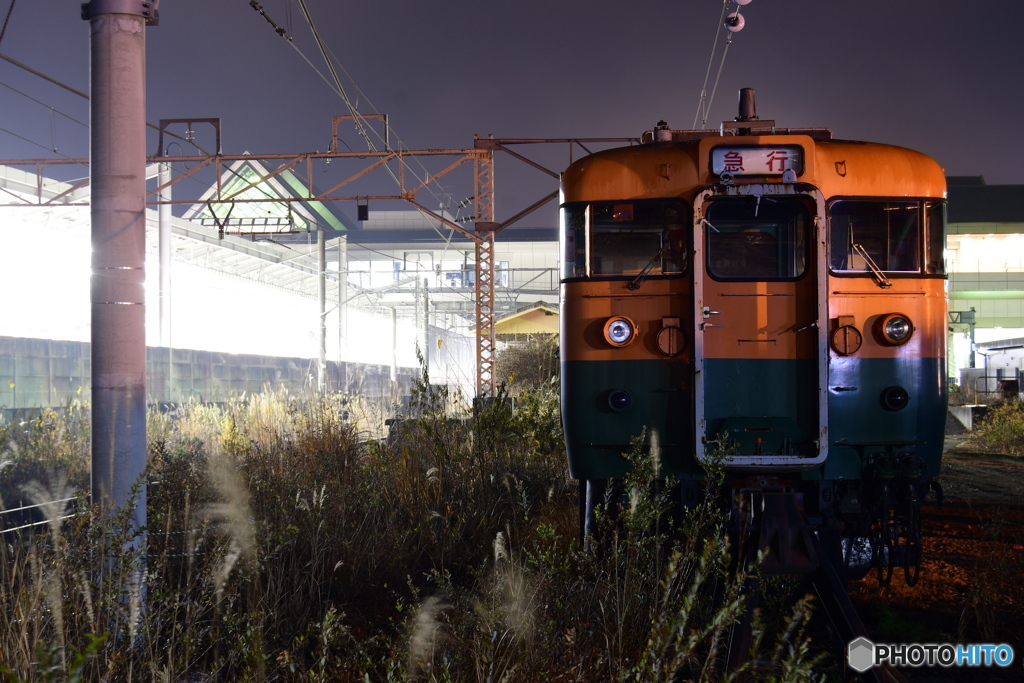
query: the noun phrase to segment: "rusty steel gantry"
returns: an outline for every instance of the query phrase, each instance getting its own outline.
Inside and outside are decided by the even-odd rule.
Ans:
[[[635,143],[637,138],[552,138],[548,139],[475,137],[472,149],[394,150],[388,145],[380,151],[337,152],[337,123],[349,116],[336,116],[333,121],[331,152],[226,155],[220,152],[220,120],[211,118],[167,119],[160,122],[160,152],[165,151],[162,142],[167,126],[173,123],[208,123],[215,128],[217,140],[215,154],[172,156],[161,153],[148,158],[149,163],[194,164],[147,192],[147,205],[194,204],[196,199],[166,200],[162,192],[172,185],[212,166],[216,180],[216,198],[209,201],[212,205],[267,201],[240,197],[242,193],[284,172],[305,168],[305,197],[273,197],[276,202],[402,200],[472,241],[475,246],[476,389],[478,398],[494,397],[496,387],[494,373],[495,351],[495,234],[558,197],[557,188],[504,221],[496,221],[494,202],[494,155],[499,150],[558,180],[561,175],[508,148],[517,144],[568,144],[571,158],[574,143],[590,154],[584,143]],[[417,200],[417,191],[468,162],[472,162],[474,169],[474,210],[472,231],[426,207]],[[33,203],[0,187],[0,194],[15,198],[0,202],[0,206],[88,205],[88,202],[62,201],[89,184],[89,178],[79,180],[64,191],[50,198],[42,195],[46,166],[88,164],[88,159],[22,159],[0,161],[0,165],[34,167],[37,180],[37,195]],[[231,195],[223,196],[222,179],[225,166],[239,160],[280,162],[279,166]],[[386,167],[391,162],[397,162],[398,192],[394,194],[354,195],[336,194],[339,190],[374,171]],[[314,163],[334,159],[362,159],[371,161],[365,167],[322,191],[314,192],[312,180]],[[439,156],[456,157],[448,166],[410,187],[406,187],[406,158]]]

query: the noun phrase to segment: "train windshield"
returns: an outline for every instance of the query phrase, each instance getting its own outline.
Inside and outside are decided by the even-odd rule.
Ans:
[[[943,250],[945,239],[945,202],[912,200],[835,200],[829,207],[830,235],[830,266],[833,271],[851,273],[868,273],[876,270],[891,274],[944,274]]]
[[[692,220],[689,207],[681,201],[600,202],[565,205],[562,210],[564,248],[563,253],[565,258],[563,271],[564,277],[609,276],[634,276],[643,273],[652,276],[686,273],[689,247],[688,228]]]
[[[809,209],[800,199],[762,196],[750,196],[714,200],[705,214],[705,233],[707,237],[707,266],[709,274],[717,280],[794,280],[802,276],[807,268]]]

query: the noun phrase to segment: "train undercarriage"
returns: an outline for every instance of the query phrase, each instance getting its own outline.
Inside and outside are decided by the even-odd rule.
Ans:
[[[788,575],[800,577],[812,588],[840,646],[869,635],[847,592],[847,581],[862,578],[874,570],[880,586],[888,586],[899,572],[907,585],[914,586],[919,581],[922,552],[921,506],[930,493],[941,503],[943,492],[936,480],[923,477],[919,459],[901,451],[900,444],[861,444],[860,449],[876,452],[865,459],[865,479],[850,481],[817,481],[760,474],[726,478],[719,500],[728,506],[728,533],[735,560],[761,577]],[[598,527],[596,508],[604,502],[628,499],[622,480],[590,480],[581,482],[581,531],[585,542],[593,543]],[[751,619],[744,620],[733,631],[728,668],[735,671],[750,648]],[[680,515],[702,495],[699,481],[677,482],[670,498],[681,502]],[[887,665],[864,674],[866,680],[903,681],[901,674]],[[752,601],[747,608],[750,615],[757,604]]]

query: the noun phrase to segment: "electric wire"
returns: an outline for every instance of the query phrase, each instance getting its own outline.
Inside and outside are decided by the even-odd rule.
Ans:
[[[724,22],[725,14],[730,0],[723,0],[722,10],[717,25],[716,23],[715,37],[709,59],[693,123],[691,128],[696,129],[697,121],[701,118],[702,110],[705,112],[705,116],[704,120],[706,121],[706,109],[704,109],[708,83],[721,30],[722,23]]]
[[[0,58],[10,63],[15,66],[64,89],[86,100],[91,100],[89,95],[37,70],[22,63],[0,52]],[[164,131],[165,134],[169,136],[185,142],[193,142],[185,138],[169,131]],[[159,126],[146,121],[146,126],[151,129],[159,131]],[[43,105],[53,108],[51,105]]]
[[[451,194],[439,180],[429,181],[437,186],[441,192],[440,197],[431,189],[429,183],[423,178],[429,178],[429,172],[418,157],[413,157],[422,172],[422,177],[409,167],[409,162],[404,160],[405,166],[433,197],[438,203],[441,208],[445,208],[445,200],[450,204],[452,198]],[[365,92],[361,90],[351,75],[330,48],[326,46],[330,56],[349,80],[358,95],[366,100],[369,107],[375,112],[379,111]],[[374,128],[368,129],[382,142],[388,142]],[[399,143],[398,148],[402,150],[404,146],[401,137],[396,134],[395,137]]]
[[[38,99],[6,83],[0,80],[0,85],[40,105],[45,107],[53,112],[62,116],[84,127],[88,128],[88,124]]]
[[[0,58],[26,71],[85,99],[89,100],[89,95],[57,80],[32,68],[0,52]]]
[[[371,151],[379,151],[370,138],[364,123],[364,118],[352,103],[344,88],[329,56],[330,51],[323,41],[303,0],[295,0],[300,6],[322,54],[327,62],[333,78],[333,82],[319,70],[295,43],[293,37],[269,17],[257,0],[250,0],[250,6],[268,21],[277,33],[287,40],[289,44],[314,71],[345,103],[355,123],[358,133],[363,137]],[[440,237],[446,241],[445,253],[454,235],[454,229],[446,236],[432,223],[427,215],[420,211],[421,215]],[[426,187],[433,196],[438,199],[425,180],[419,177],[404,158],[399,157],[399,162],[409,169],[414,178]],[[401,183],[391,168],[385,164],[385,168],[397,186],[401,189]],[[355,81],[339,62],[339,66],[352,83]],[[378,138],[381,136],[371,129]],[[422,164],[417,160],[422,169]],[[360,91],[360,95],[366,95]],[[439,201],[442,207],[444,203]]]
[[[65,159],[73,160],[73,157],[70,157],[60,152],[55,149],[51,149],[45,145],[25,137],[0,126],[0,131],[8,134],[30,144],[55,154]]]
[[[270,18],[256,0],[250,0],[250,6],[268,21],[278,34],[285,38],[299,55],[344,102],[355,124],[358,133],[364,140],[371,151],[379,150],[370,138],[362,116],[349,97],[334,66],[335,61],[360,95],[365,96],[351,76],[322,39],[304,0],[292,0],[299,6],[332,75],[333,82],[320,71],[295,43],[291,35]],[[455,231],[451,228],[446,236],[422,210],[418,209],[421,216],[427,223],[444,241],[445,245],[442,251],[442,258],[448,252]],[[399,161],[430,193],[443,210],[445,201],[431,190],[428,182],[422,178],[412,169],[404,158],[399,157]],[[386,165],[384,167],[400,190],[401,184],[393,169]],[[440,183],[433,181],[442,191],[442,197],[451,197]],[[429,174],[417,158],[420,167],[429,179]],[[368,128],[380,139],[381,135],[371,128]],[[397,149],[401,149],[401,140]]]
[[[725,48],[719,66],[714,85],[712,89],[711,95],[708,101],[708,111],[711,108],[724,66],[725,60],[732,42],[732,36],[731,34],[727,39]],[[706,114],[702,124],[702,130],[706,125]]]
[[[340,82],[335,65],[347,78],[354,88],[359,97],[364,98],[371,108],[376,112],[376,108],[365,92],[361,90],[355,80],[330,48],[322,39],[303,0],[294,0],[302,8],[307,21],[334,79],[334,85],[333,89],[345,102],[350,114],[356,122],[359,132],[366,140],[369,147],[373,152],[379,150],[369,138],[370,132],[382,143],[388,142],[381,134],[372,128],[368,129],[361,125],[365,118],[359,113],[357,105],[352,104],[351,99]],[[306,62],[311,65],[321,78],[327,81],[326,77],[303,55]],[[414,173],[414,177],[421,182],[427,183],[424,179]],[[427,171],[417,159],[422,171],[429,176]],[[435,180],[434,183],[443,190],[442,184]],[[299,48],[295,46],[296,51],[303,54]],[[288,40],[294,44],[293,39],[288,36]],[[449,196],[446,191],[444,196]]]
[[[364,138],[368,147],[372,151],[378,151],[377,147],[371,139],[364,124],[364,119],[353,104],[345,90],[334,64],[336,60],[331,59],[332,55],[324,42],[308,8],[305,0],[295,0],[302,12],[317,45],[326,63],[335,84],[335,91],[340,95],[346,106],[360,136]],[[399,180],[390,167],[385,166],[395,183],[401,189]],[[353,80],[347,72],[348,79]],[[417,176],[417,180],[422,180]]]
[[[5,57],[12,64],[65,89],[89,101],[89,96],[46,75],[16,61]],[[40,105],[45,107],[87,128],[88,125],[61,111],[1,81],[0,84]],[[0,126],[0,131],[66,159],[72,158],[58,151],[55,147],[51,149],[44,145]],[[163,131],[170,136],[189,143],[197,150],[204,155],[211,156],[210,152],[194,141],[167,131]],[[257,184],[252,188],[263,194],[270,201],[279,199]],[[229,168],[227,171],[243,182],[250,182],[237,171]],[[381,255],[390,257],[391,256],[358,243],[354,243],[362,248]],[[190,177],[193,182],[203,184],[198,178]],[[149,127],[156,129],[158,127],[147,123]],[[300,256],[311,256],[311,252]]]
[[[32,74],[56,85],[85,99],[90,101],[90,96],[47,75],[4,55],[0,54],[0,57],[20,68]],[[68,159],[72,158],[54,149],[49,148],[42,144],[13,132],[5,128],[0,127],[1,131],[35,146],[54,153],[63,158]],[[0,83],[37,103],[50,109],[84,126],[89,126],[47,104],[20,91],[4,83]],[[213,156],[193,140],[187,138],[165,130],[164,134],[190,144],[203,154],[207,156]],[[253,188],[262,193],[269,201],[279,199],[257,185]],[[249,182],[242,175],[235,170],[230,168],[226,170],[243,182]],[[159,127],[147,122],[146,126],[159,131]],[[201,184],[203,183],[197,178],[189,176],[192,181]]]
[[[0,58],[23,70],[47,81],[86,100],[90,100],[90,96],[83,92],[29,66],[4,54],[0,53]],[[362,118],[351,104],[341,85],[340,80],[332,66],[331,70],[336,80],[337,88],[334,88],[330,82],[302,52],[294,43],[292,39],[282,33],[283,28],[279,32],[288,40],[307,63],[321,78],[339,94],[349,107],[355,120],[361,121]],[[54,107],[43,102],[4,83],[0,82],[0,84],[22,95],[36,103],[51,109],[51,111],[59,114],[83,126],[88,127],[86,124]],[[32,140],[0,126],[0,131],[8,134],[40,148],[54,153],[63,158],[68,159],[72,158],[33,140]],[[164,133],[183,142],[187,142],[201,153],[208,156],[212,156],[212,154],[194,141],[187,138],[165,130]],[[446,237],[421,210],[421,214],[435,230],[445,241],[445,254],[454,235],[454,230],[450,230]],[[266,190],[257,185],[252,188],[261,193],[269,200],[277,199]],[[371,150],[377,151],[375,147],[363,128],[361,132],[364,138],[367,142]],[[379,254],[383,256],[390,256],[361,244],[357,242],[353,243],[368,251]],[[239,179],[247,182],[245,178],[234,169],[226,169],[233,175]],[[303,8],[312,29],[316,30],[312,22],[312,17],[308,15],[308,8]],[[158,126],[147,122],[147,126],[156,130],[160,130]],[[393,172],[389,167],[389,171],[396,182],[399,180],[395,177]],[[413,176],[418,180],[423,182],[413,170]],[[350,74],[341,67],[350,80],[352,80]],[[10,13],[13,8],[13,2],[12,6],[8,13],[8,22],[10,17]],[[319,44],[323,45],[319,37],[318,33],[316,33]],[[268,21],[277,28],[279,28],[267,17]],[[202,182],[196,178],[192,178],[196,182]],[[258,3],[252,2],[254,8]],[[322,51],[326,50],[326,46],[324,45]],[[362,96],[366,94],[359,91]],[[440,183],[434,181],[439,187]],[[266,17],[265,13],[259,12]],[[326,53],[324,58],[327,59]]]
[[[701,119],[701,129],[706,128],[707,115],[712,105],[728,51],[732,41],[733,34],[729,32],[719,65],[714,85],[709,99],[707,92],[707,88],[720,36],[723,30],[726,14],[729,4],[732,0],[723,0],[722,10],[716,27],[715,36],[706,71],[692,128],[696,129],[698,119]],[[737,16],[742,8],[738,5]]]
[[[330,72],[339,94],[344,102],[360,134],[366,141],[371,151],[379,151],[366,133],[361,117],[346,93],[332,61],[329,57],[323,41],[310,13],[305,0],[297,0],[299,6],[310,29]]]
[[[4,37],[7,31],[8,26],[17,0],[11,0],[11,4],[9,8],[3,25],[2,30],[0,30],[0,43],[2,43]]]

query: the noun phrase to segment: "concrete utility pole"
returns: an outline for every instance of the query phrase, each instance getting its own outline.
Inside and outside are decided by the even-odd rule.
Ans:
[[[121,507],[130,501],[132,487],[141,479],[146,461],[146,365],[144,276],[146,177],[145,96],[145,26],[157,23],[156,0],[94,0],[82,5],[82,17],[91,23],[91,89],[90,144],[92,265],[91,302],[92,408],[92,501],[97,505]],[[142,481],[135,502],[134,521],[141,529],[146,523],[146,483]]]

